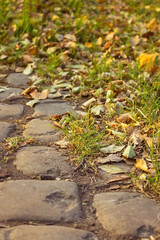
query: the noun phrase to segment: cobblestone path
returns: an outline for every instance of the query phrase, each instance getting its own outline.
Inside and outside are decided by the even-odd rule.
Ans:
[[[27,87],[28,77],[20,73],[15,73],[9,75],[6,79],[6,84],[0,87],[0,156],[1,160],[0,171],[0,240],[85,240],[132,239],[149,239],[153,240],[156,233],[160,228],[160,209],[158,205],[155,201],[144,196],[144,195],[123,187],[118,192],[115,185],[109,186],[107,183],[108,176],[102,175],[98,181],[94,180],[93,176],[81,176],[76,173],[68,160],[68,153],[64,150],[56,146],[55,142],[61,139],[61,133],[52,127],[53,123],[51,122],[49,117],[57,114],[61,114],[67,111],[75,112],[76,111],[71,104],[61,99],[51,100],[53,99],[41,100],[33,109],[26,105],[27,100],[22,98],[19,94]],[[36,141],[20,148],[16,152],[8,153],[5,144],[5,139],[18,135],[25,137],[31,137]]]

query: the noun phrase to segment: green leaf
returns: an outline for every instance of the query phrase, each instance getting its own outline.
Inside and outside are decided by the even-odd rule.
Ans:
[[[132,146],[128,146],[123,153],[123,157],[130,158],[134,158],[136,155],[134,151]]]
[[[104,153],[116,153],[121,151],[125,146],[124,145],[122,146],[117,146],[113,144],[114,145],[111,145],[107,147],[101,148],[100,151]]]

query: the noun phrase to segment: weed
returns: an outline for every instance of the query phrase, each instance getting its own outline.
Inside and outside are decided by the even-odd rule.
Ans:
[[[9,158],[8,157],[4,157],[1,161],[1,163],[8,162]]]
[[[81,118],[75,117],[68,117],[65,121],[67,124],[65,128],[64,132],[71,145],[71,148],[73,152],[75,157],[74,160],[77,165],[81,164],[83,160],[87,166],[93,168],[91,169],[96,169],[95,162],[95,158],[100,148],[100,142],[101,142],[104,135],[104,131],[100,132],[99,129],[98,125],[96,124],[94,119],[89,112],[88,112],[86,116]]]
[[[30,139],[32,138],[25,138],[21,136],[14,136],[16,137],[11,137],[10,139],[10,137],[6,139],[6,145],[7,145],[9,149],[13,150],[17,150],[20,146],[20,144],[25,142]]]

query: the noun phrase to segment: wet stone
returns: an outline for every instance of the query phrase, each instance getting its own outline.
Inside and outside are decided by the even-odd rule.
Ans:
[[[67,163],[65,160],[65,157],[60,154],[62,153],[60,153],[51,147],[37,146],[31,146],[29,147],[25,147],[18,151],[17,155],[16,156],[16,160],[14,161],[14,165],[16,165],[17,169],[21,171],[25,174],[31,176],[39,175],[46,176],[52,176],[54,179],[55,177],[68,176],[71,172],[71,168]]]
[[[70,106],[67,102],[63,101],[53,101],[51,102],[43,102],[36,105],[35,110],[34,116],[39,117],[47,117],[59,114],[63,114],[67,112],[70,112],[74,114],[75,113],[71,105]]]
[[[72,228],[67,227],[55,226],[39,226],[21,225],[19,226],[5,229],[1,229],[0,232],[0,239],[2,240],[6,240],[6,235],[8,240],[21,240],[19,239],[28,240],[76,240],[98,240],[98,238],[94,234],[90,232]]]
[[[7,138],[11,132],[12,132],[15,127],[15,125],[7,122],[0,122],[0,141],[3,141],[5,137],[6,138]]]
[[[30,81],[28,77],[22,73],[14,73],[10,74],[7,78],[7,82],[13,86],[16,87],[22,86],[26,86],[29,81]]]
[[[77,186],[74,182],[58,181],[52,181],[48,180],[44,181],[32,180],[13,180],[9,181],[0,183],[0,206],[2,206],[0,213],[0,222],[9,221],[15,221],[19,222],[24,221],[30,222],[28,221],[48,222],[47,221],[55,223],[73,222],[78,221],[81,215],[80,205]]]
[[[0,101],[4,101],[8,99],[11,95],[16,95],[21,94],[22,90],[18,88],[4,88],[4,91],[2,92],[0,92]]]
[[[148,237],[155,234],[153,233],[160,228],[160,209],[155,201],[144,197],[142,194],[137,193],[121,192],[117,192],[113,193],[109,192],[110,193],[103,193],[95,195],[93,205],[96,209],[96,214],[100,222],[106,230],[118,235],[130,235],[138,237]]]
[[[5,104],[0,104],[0,119],[18,118],[19,117],[23,114],[24,107],[22,105],[18,104],[11,105]]]
[[[26,137],[33,137],[34,139],[43,143],[47,143],[54,142],[59,140],[60,132],[55,129],[53,125],[53,122],[46,120],[34,119],[27,123],[25,131],[23,132],[23,136]]]

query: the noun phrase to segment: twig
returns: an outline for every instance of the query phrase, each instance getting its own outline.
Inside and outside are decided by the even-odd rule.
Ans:
[[[79,165],[75,168],[74,167],[74,171],[77,171],[82,165],[83,167],[83,165],[85,162],[85,158],[83,158]]]

